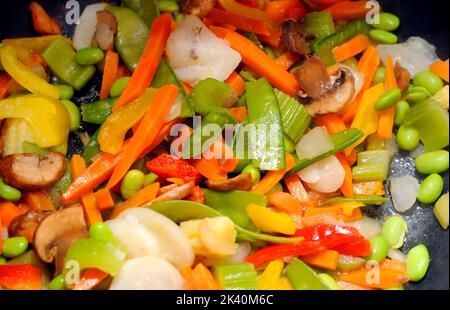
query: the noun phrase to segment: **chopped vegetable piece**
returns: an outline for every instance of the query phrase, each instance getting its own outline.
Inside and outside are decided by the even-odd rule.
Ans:
[[[249,216],[252,220],[256,227],[265,232],[274,233],[281,233],[287,235],[292,235],[295,233],[296,225],[295,221],[288,214],[274,211],[266,207],[252,204],[252,205],[247,206],[247,212]]]
[[[449,225],[449,195],[450,194],[446,193],[437,201],[434,207],[434,213],[438,221],[442,227],[444,229],[448,229]]]
[[[286,268],[285,274],[292,286],[294,290],[328,290],[327,286],[325,286],[318,275],[308,266],[298,259],[294,259]]]
[[[229,265],[218,266],[214,267],[214,274],[218,282],[221,289],[228,290],[256,290],[258,287],[258,282],[257,273],[253,265],[246,263]]]

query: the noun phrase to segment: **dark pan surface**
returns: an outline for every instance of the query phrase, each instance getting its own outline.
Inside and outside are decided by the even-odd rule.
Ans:
[[[408,289],[449,289],[449,232],[441,229],[433,214],[433,207],[417,205],[405,214],[401,214],[409,222],[409,232],[405,244],[404,251],[420,243],[424,243],[430,249],[431,263],[427,276],[422,282],[408,285]],[[444,59],[449,58],[448,1],[430,0],[426,1],[420,0],[386,0],[380,2],[384,10],[397,14],[401,19],[401,27],[397,32],[402,42],[410,36],[419,36],[425,38],[437,47],[439,56]],[[16,0],[12,1],[2,1],[0,9],[0,38],[30,36],[34,35],[29,12],[27,8],[29,1],[23,0]],[[57,17],[65,34],[71,35],[74,27],[67,25],[64,21],[66,0],[38,0],[52,16]],[[410,174],[420,178],[415,171],[414,162],[406,153],[399,152],[392,163],[391,176],[398,176]],[[99,78],[97,77],[83,92],[76,95],[75,102],[94,100],[97,96]],[[369,214],[380,219],[396,213],[391,203],[382,206],[368,210]],[[71,144],[71,152],[80,152],[80,144],[74,137]],[[97,0],[80,0],[81,10],[88,4],[100,2]],[[445,191],[448,192],[449,184],[448,172],[445,176]]]

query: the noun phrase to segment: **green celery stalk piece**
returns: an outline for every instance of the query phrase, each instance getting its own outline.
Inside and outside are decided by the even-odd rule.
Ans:
[[[63,36],[59,36],[48,46],[42,55],[51,71],[60,79],[77,90],[81,90],[94,75],[96,70],[95,66],[83,66],[76,63],[74,58],[76,53],[68,41]]]
[[[121,5],[130,9],[134,11],[136,14],[140,16],[142,20],[146,23],[148,27],[151,27],[153,20],[159,16],[159,11],[157,6],[154,0],[122,0]]]
[[[216,278],[221,289],[228,290],[258,290],[258,276],[256,271],[253,265],[249,263],[241,263],[239,264],[234,264],[218,266],[215,266],[213,271]]]
[[[343,131],[330,135],[330,139],[333,143],[335,147],[331,150],[319,156],[312,159],[301,159],[297,160],[296,166],[289,172],[289,175],[293,175],[311,165],[325,158],[335,154],[347,148],[352,145],[365,135],[364,133],[358,129],[354,128],[350,128]]]
[[[328,286],[324,285],[318,276],[311,268],[301,261],[296,258],[285,268],[285,274],[292,286],[296,290],[328,290]]]
[[[191,96],[192,101],[195,112],[203,116],[204,116],[211,112],[225,113],[226,107],[230,107],[238,99],[232,87],[227,84],[211,78],[208,78],[201,81],[192,89]]]
[[[330,12],[313,12],[306,15],[306,21],[305,19],[306,27],[306,33],[310,35],[315,35],[316,39],[309,43],[312,45],[319,40],[332,34],[335,32],[335,27],[332,16]]]
[[[319,206],[323,206],[328,205],[333,203],[348,202],[359,202],[363,203],[367,205],[380,205],[389,201],[389,198],[384,197],[380,196],[371,196],[367,195],[369,196],[357,196],[352,198],[338,197],[332,198],[327,200],[320,203]]]
[[[354,181],[359,182],[380,181],[384,181],[387,179],[389,172],[389,165],[384,164],[380,164],[374,163],[376,164],[371,164],[359,165],[352,168],[352,173]]]
[[[108,99],[101,100],[94,102],[81,104],[82,118],[84,122],[86,122],[100,125],[104,123],[108,117],[112,113],[112,109],[116,102],[117,102],[118,98],[106,98]]]
[[[369,151],[359,152],[357,156],[358,160],[358,165],[383,164],[387,166],[389,166],[391,158],[390,156],[390,152],[387,150],[375,150],[373,151]]]

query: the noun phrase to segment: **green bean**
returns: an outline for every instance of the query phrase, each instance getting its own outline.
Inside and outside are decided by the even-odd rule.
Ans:
[[[367,259],[370,261],[375,261],[380,262],[386,258],[388,254],[389,249],[389,245],[385,238],[382,236],[376,236],[370,240],[370,242],[372,246],[372,252],[369,258]]]
[[[401,97],[401,91],[398,87],[393,89],[386,92],[381,96],[380,96],[375,104],[375,109],[378,111],[384,110],[389,108],[396,104],[400,99]]]
[[[398,249],[403,246],[405,236],[408,230],[408,226],[404,219],[400,216],[392,216],[387,219],[384,224],[382,228],[382,232],[381,234],[385,239],[391,248]]]
[[[396,139],[398,146],[402,149],[407,151],[411,151],[417,148],[418,144],[419,146],[420,135],[417,129],[403,125],[399,128]]]
[[[405,118],[405,116],[408,111],[410,107],[408,103],[408,102],[401,100],[403,101],[399,101],[396,105],[395,117],[394,122],[396,126],[401,126]]]
[[[376,29],[369,31],[369,36],[374,40],[380,43],[385,44],[396,44],[398,40],[398,37],[394,34],[384,30],[379,29]]]
[[[261,173],[260,175],[260,170],[252,165],[253,164],[249,164],[242,170],[241,174],[251,174],[252,180],[252,184],[255,185],[260,181]]]
[[[169,13],[174,13],[179,11],[180,10],[180,6],[175,1],[163,0],[164,1],[159,1],[158,6],[158,8],[160,12]]]
[[[144,185],[145,180],[145,176],[143,172],[139,170],[130,170],[125,176],[121,184],[121,193],[123,198],[127,199],[135,195]]]
[[[375,84],[384,83],[385,81],[386,72],[386,68],[384,67],[379,67],[376,71],[375,75],[373,79],[373,84]]]
[[[130,79],[130,77],[123,77],[115,81],[111,87],[110,92],[110,97],[119,97],[125,89]]]
[[[64,290],[66,289],[64,277],[63,275],[58,275],[51,280],[48,285],[49,290]]]
[[[5,265],[7,262],[5,258],[0,256],[0,265]]]
[[[439,197],[442,192],[444,185],[444,181],[442,177],[438,174],[432,174],[425,178],[418,191],[417,197],[418,201],[424,204],[430,204],[435,202]]]
[[[61,100],[60,102],[63,104],[67,111],[69,115],[70,123],[70,128],[73,132],[77,131],[80,125],[80,120],[81,118],[80,111],[77,105],[71,101],[67,100]]]
[[[94,223],[89,230],[89,236],[92,238],[100,240],[109,241],[113,240],[114,239],[113,235],[111,231],[107,225],[103,223]]]
[[[59,89],[60,93],[60,99],[63,100],[69,100],[73,97],[74,93],[74,91],[72,87],[68,85],[54,85]]]
[[[154,183],[158,180],[159,177],[157,175],[153,173],[148,173],[150,174],[146,174],[145,177],[144,182],[144,186],[147,186]]]
[[[411,281],[416,282],[422,280],[427,272],[429,266],[430,260],[429,253],[427,248],[424,244],[420,244],[410,250],[407,254],[407,273]]]
[[[295,151],[295,145],[290,138],[286,135],[284,135],[284,139],[285,151],[290,154],[294,153]]]
[[[104,53],[100,48],[92,47],[87,47],[78,51],[75,55],[75,62],[79,64],[80,65],[87,65],[85,66],[97,64],[102,61],[104,57]]]
[[[27,250],[28,246],[28,240],[24,237],[10,237],[12,238],[8,238],[3,241],[3,255],[8,258],[13,258],[19,256],[24,253]]]
[[[416,159],[416,168],[420,173],[429,175],[435,173],[440,173],[444,172],[449,169],[449,152],[445,150],[440,150],[438,151],[429,152],[418,156]]]
[[[372,23],[372,26],[378,29],[384,30],[387,31],[394,31],[399,27],[400,23],[400,18],[395,15],[390,13],[384,12],[382,12],[374,16],[374,20],[378,20],[379,18],[379,23]]]
[[[319,273],[318,276],[324,285],[330,290],[341,290],[340,286],[338,284],[335,279],[328,274],[324,273]]]
[[[414,86],[418,86],[426,88],[432,95],[434,95],[441,90],[444,86],[444,84],[442,80],[439,76],[432,72],[428,71],[423,71],[416,74],[413,79]]]
[[[4,183],[3,179],[4,178],[0,177],[0,198],[2,198],[8,201],[13,201],[13,202],[17,201],[21,199],[22,195],[21,191]]]
[[[406,98],[406,100],[411,103],[416,103],[421,102],[431,97],[431,94],[426,87],[416,86],[411,88],[407,91]]]
[[[175,22],[179,25],[180,24],[184,21],[185,15],[182,13],[178,13],[175,18]]]

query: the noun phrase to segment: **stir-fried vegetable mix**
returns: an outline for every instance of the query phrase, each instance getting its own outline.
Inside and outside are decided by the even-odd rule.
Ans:
[[[103,2],[85,7],[72,38],[63,35],[57,22],[35,1],[29,6],[37,37],[5,39],[0,44],[0,289],[185,289],[192,290],[227,289],[274,290],[397,289],[408,283],[424,279],[431,259],[425,244],[420,244],[407,251],[402,247],[410,229],[402,215],[418,203],[433,206],[437,224],[448,230],[450,209],[442,175],[449,169],[449,62],[437,59],[434,47],[417,36],[399,44],[395,31],[401,25],[398,17],[385,11],[374,15],[366,1],[273,0],[268,1],[208,0],[123,1],[117,6]],[[401,148],[415,159],[417,175],[390,176],[391,160]],[[396,213],[380,223],[366,215],[366,207],[384,208],[391,199]],[[89,101],[76,99],[96,75],[100,76],[99,97]],[[70,131],[80,137],[85,149],[79,154],[66,154]]]

